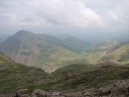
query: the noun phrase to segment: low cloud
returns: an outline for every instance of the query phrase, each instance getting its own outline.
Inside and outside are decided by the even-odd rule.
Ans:
[[[108,12],[108,15],[118,23],[123,23],[121,24],[129,25],[129,9],[128,11],[129,7],[129,1],[125,1],[127,2],[124,2],[120,4],[115,8],[112,10]]]
[[[118,29],[117,28],[114,24],[115,23],[121,23],[119,24],[123,26],[125,25],[129,25],[129,11],[128,13],[129,6],[128,8],[129,1],[127,0],[98,0],[94,1],[88,0],[1,0],[0,3],[0,25],[2,25],[0,28],[0,32],[4,32],[12,31],[20,29],[24,29],[28,28],[29,29],[41,29],[45,32],[47,27],[48,29],[52,28],[56,29],[58,32],[58,29],[65,28],[87,29],[92,28],[90,29],[98,28],[102,29],[105,28],[110,29],[114,27],[114,29]],[[10,30],[4,29],[6,28],[10,29]],[[112,25],[113,27],[110,26]]]

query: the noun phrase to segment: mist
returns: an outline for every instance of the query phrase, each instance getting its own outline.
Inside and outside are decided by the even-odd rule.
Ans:
[[[124,35],[129,33],[129,28],[128,30],[129,22],[129,17],[128,8],[129,1],[127,0],[98,0],[94,1],[86,0],[26,0],[0,0],[0,25],[1,25],[0,29],[0,33],[7,35],[8,34],[12,35],[13,34],[20,30],[27,30],[36,33],[43,33],[55,35],[62,35],[60,34],[72,35],[82,37],[87,36],[91,37],[93,35],[94,38],[99,36],[102,37],[104,36],[113,37]]]

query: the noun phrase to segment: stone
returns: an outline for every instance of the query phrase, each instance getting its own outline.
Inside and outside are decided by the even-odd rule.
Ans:
[[[103,87],[100,88],[99,91],[98,95],[101,97],[106,96],[111,94],[111,91],[113,86],[114,85],[111,84],[107,85]]]
[[[17,92],[17,94],[27,94],[29,90],[27,89],[19,89]]]
[[[33,95],[44,97],[47,97],[48,93],[43,90],[39,89],[37,89],[33,91]]]

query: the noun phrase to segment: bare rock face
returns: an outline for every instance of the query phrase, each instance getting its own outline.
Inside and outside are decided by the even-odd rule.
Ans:
[[[129,97],[129,80],[120,80],[113,82],[113,83],[106,86],[100,88],[99,93],[98,92],[99,97]]]

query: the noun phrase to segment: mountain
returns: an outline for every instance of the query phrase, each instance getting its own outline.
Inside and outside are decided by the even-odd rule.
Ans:
[[[9,36],[10,35],[7,35],[0,33],[0,44],[6,40]]]
[[[86,63],[90,64],[94,64],[98,63],[102,61],[111,61],[116,62],[122,64],[127,63],[129,62],[128,57],[128,48],[129,48],[128,44],[129,42],[128,41],[124,42],[114,41],[106,41],[95,43],[89,46],[87,43],[75,37],[70,37],[70,36],[62,38],[60,37],[43,34],[36,34],[28,31],[22,30],[20,31],[17,32],[17,33],[10,37],[0,45],[0,51],[4,53],[10,57],[18,63],[25,64],[29,66],[35,66],[43,69],[47,72],[52,72],[58,69],[59,68],[61,68],[70,64],[78,64],[82,63],[86,64]]]
[[[128,55],[129,51],[129,43],[128,41],[124,42],[114,41],[108,41],[104,42],[101,42],[94,45],[86,52],[85,53],[85,58],[86,58],[88,63],[96,64],[96,63],[105,61],[105,62],[109,61],[114,62],[120,64],[125,64],[129,63],[129,53]]]
[[[77,52],[82,52],[86,51],[89,47],[89,45],[85,42],[78,38],[73,36],[63,35],[57,35],[59,36],[55,36],[60,39],[62,43],[67,49]]]
[[[62,77],[68,78],[74,75],[75,75],[88,71],[94,70],[96,67],[94,65],[90,64],[81,64],[77,63],[75,64],[71,64],[67,66],[61,68],[52,73],[52,75],[56,76],[58,78],[59,77],[60,78],[64,78]]]
[[[49,87],[48,88],[56,90],[56,89],[58,90],[62,90],[71,91],[80,90],[89,89],[98,88],[102,86],[107,85],[109,83],[111,83],[116,80],[124,80],[129,79],[129,74],[128,76],[129,70],[129,65],[119,65],[115,63],[109,62],[102,62],[104,63],[96,64],[96,65],[92,70],[92,68],[88,70],[89,66],[88,68],[86,67],[84,71],[84,66],[83,66],[78,69],[80,70],[76,69],[76,71],[75,73],[75,69],[70,69],[72,70],[69,73],[71,72],[71,75],[69,76],[62,76],[58,81],[49,83],[45,85]],[[54,74],[56,73],[57,71],[58,75],[63,73],[64,74],[66,73],[67,74],[69,69],[72,67],[73,68],[73,66],[68,66],[70,67],[66,70],[65,68],[68,68],[66,67],[64,67],[58,70],[53,73],[53,75],[58,76]],[[82,71],[84,72],[78,71],[81,70],[80,68],[82,68]]]
[[[60,42],[60,40],[55,37],[50,35],[40,34],[35,34],[31,32],[23,30],[19,31],[17,33],[10,37],[4,42],[0,45],[0,50],[5,53],[5,54],[9,56],[18,63],[26,64],[30,66],[34,66],[39,67],[43,69],[48,72],[51,72],[65,65],[67,65],[67,63],[75,61],[80,60],[80,54],[72,51],[66,48],[62,42]]]
[[[23,88],[28,88],[30,91],[37,87],[37,88],[44,84],[50,80],[50,82],[52,78],[49,75],[49,74],[38,68],[31,67],[20,64],[18,64],[11,60],[9,57],[2,53],[0,53],[0,95],[2,94],[15,93],[16,90]]]
[[[129,63],[129,42],[123,42],[125,43],[120,43],[116,48],[109,51],[102,59],[104,62],[104,60],[117,62],[120,63],[125,64]]]
[[[68,92],[74,91],[88,89],[93,89],[93,88],[97,89],[101,87],[111,83],[115,80],[124,80],[129,79],[129,74],[128,76],[129,70],[129,65],[120,65],[110,62],[105,62],[94,65],[86,64],[72,64],[68,66],[61,68],[50,74],[49,74],[38,68],[33,67],[31,66],[27,66],[20,64],[15,63],[14,61],[9,58],[9,57],[2,53],[0,53],[0,95],[5,94],[14,94],[17,90],[22,89],[29,89],[29,93],[36,89],[42,89],[46,91],[66,91],[64,92],[70,91]]]
[[[0,64],[11,64],[15,62],[10,58],[1,52],[0,53]]]

